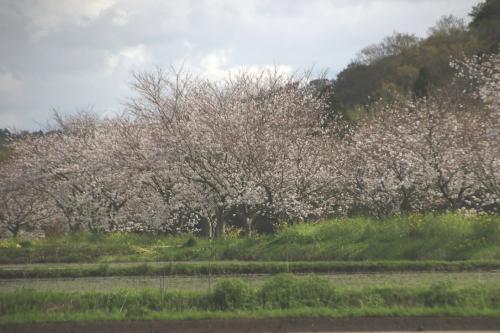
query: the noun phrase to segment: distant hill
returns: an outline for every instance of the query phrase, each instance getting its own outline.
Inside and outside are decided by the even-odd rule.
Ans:
[[[360,51],[357,57],[342,71],[338,75],[331,85],[331,112],[342,113],[353,121],[363,113],[363,107],[380,98],[389,99],[399,95],[410,96],[426,96],[429,91],[446,83],[451,79],[453,72],[449,65],[451,59],[458,59],[475,54],[497,52],[500,44],[500,0],[488,0],[472,8],[470,15],[472,21],[467,25],[464,20],[450,16],[444,16],[430,29],[426,38],[419,38],[414,35],[395,32],[392,36],[388,36],[380,43],[368,46]]]

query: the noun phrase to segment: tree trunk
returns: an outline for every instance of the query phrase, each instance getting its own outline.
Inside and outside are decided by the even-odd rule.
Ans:
[[[246,233],[248,237],[251,237],[252,235],[252,229],[253,217],[251,217],[248,215],[247,214],[245,219],[246,221]]]
[[[254,210],[247,208],[249,207],[245,204],[243,208],[243,212],[245,220],[245,227],[246,235],[250,237],[252,236],[252,226],[255,215]]]
[[[225,234],[226,222],[223,217],[223,208],[218,208],[216,215],[215,238],[220,238],[224,237]]]

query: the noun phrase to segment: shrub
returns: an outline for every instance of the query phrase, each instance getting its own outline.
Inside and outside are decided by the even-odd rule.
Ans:
[[[263,306],[269,308],[291,308],[297,306],[306,306],[310,307],[317,306],[327,306],[334,305],[337,297],[332,283],[327,279],[318,277],[313,275],[306,278],[298,278],[289,274],[280,274],[265,283],[261,290],[261,295]]]
[[[254,307],[258,304],[257,295],[256,291],[246,283],[238,279],[227,279],[229,280],[224,280],[216,284],[212,296],[212,305],[217,310],[233,310],[250,309]]]
[[[184,247],[195,247],[198,243],[196,238],[192,236],[190,237],[189,237],[187,241],[184,243]]]

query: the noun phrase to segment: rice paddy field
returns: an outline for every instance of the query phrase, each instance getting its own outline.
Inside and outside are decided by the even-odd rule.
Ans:
[[[98,277],[64,278],[0,279],[0,292],[11,292],[22,289],[41,291],[48,291],[52,290],[72,292],[114,292],[124,290],[158,289],[163,288],[170,291],[207,291],[215,284],[228,278],[228,275],[216,275],[209,278],[205,275],[191,276],[120,276]],[[327,279],[337,287],[352,289],[361,289],[367,287],[389,287],[393,286],[410,287],[429,287],[436,283],[445,283],[460,287],[491,287],[500,286],[500,271],[496,272],[425,272],[417,273],[411,272],[403,273],[350,273],[328,274],[315,274],[315,276]],[[260,287],[272,278],[272,274],[249,274],[245,275],[233,275],[229,277],[239,279],[253,287]],[[306,274],[296,274],[296,276],[306,278]]]

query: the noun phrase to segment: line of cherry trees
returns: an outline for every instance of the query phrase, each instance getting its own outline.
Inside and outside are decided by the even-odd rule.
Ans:
[[[85,230],[96,232],[128,231],[177,233],[196,230],[208,236],[222,236],[229,225],[241,228],[244,233],[273,231],[282,221],[310,220],[344,214],[367,214],[379,217],[414,211],[432,211],[465,207],[495,213],[499,210],[500,186],[499,126],[500,116],[500,55],[454,63],[457,74],[449,89],[437,91],[426,99],[405,99],[375,104],[371,109],[371,116],[355,124],[344,121],[341,117],[325,120],[326,101],[306,76],[288,76],[275,71],[235,74],[215,83],[183,73],[158,71],[136,75],[133,87],[137,95],[130,100],[125,115],[103,121],[88,112],[67,117],[57,116],[55,128],[44,135],[28,136],[13,143],[11,157],[0,165],[0,233],[16,235],[22,230],[58,230],[66,232]]]

